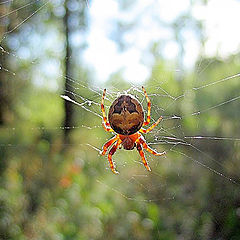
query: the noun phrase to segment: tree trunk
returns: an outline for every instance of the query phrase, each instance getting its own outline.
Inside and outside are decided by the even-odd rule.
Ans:
[[[1,46],[0,53],[0,126],[4,125],[6,121],[6,116],[5,118],[6,112],[6,110],[10,101],[9,102],[7,91],[6,72],[2,69],[5,67],[6,63],[6,58],[7,56],[4,51],[2,46],[2,42],[4,34],[8,28],[7,21],[3,21],[6,19],[4,18],[2,18],[0,24],[0,42]],[[5,1],[1,0],[0,1],[1,5],[0,6],[0,15],[2,16],[6,14],[8,9],[8,5],[2,3]]]
[[[69,41],[70,30],[69,27],[69,18],[70,14],[67,6],[69,1],[65,0],[65,14],[64,19],[65,37],[66,41],[65,46],[66,51],[65,58],[65,95],[71,96],[70,92],[74,91],[71,85],[72,83],[69,79],[71,75],[71,64],[70,60],[71,52],[71,47]],[[65,118],[64,121],[64,141],[65,143],[69,143],[69,134],[72,129],[73,123],[73,105],[72,103],[68,101],[64,101]]]

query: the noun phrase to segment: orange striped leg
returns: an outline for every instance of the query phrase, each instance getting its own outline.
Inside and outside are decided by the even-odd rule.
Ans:
[[[148,164],[144,155],[144,153],[142,149],[142,147],[140,143],[137,143],[137,149],[142,159],[144,165],[148,171],[152,171],[151,170]]]
[[[118,139],[118,135],[115,136],[106,143],[104,144],[103,149],[101,153],[101,155],[105,155],[105,153],[106,153],[108,148]]]
[[[114,130],[110,127],[106,127],[105,123],[103,122],[102,121],[102,125],[105,131],[109,132],[113,132]]]
[[[140,131],[142,133],[146,133],[150,132],[153,128],[157,126],[162,119],[164,117],[161,116],[152,126],[147,129],[145,129],[141,128]]]
[[[104,106],[104,100],[106,93],[106,89],[104,89],[101,102],[101,109],[103,117],[103,120],[106,126],[109,127],[110,125],[110,124],[107,120],[107,119]]]
[[[144,87],[142,85],[142,89],[145,95],[147,102],[147,109],[148,107],[147,115],[147,119],[143,124],[143,126],[148,125],[150,123],[151,115],[150,117],[151,109],[151,102]]]
[[[164,152],[160,152],[160,153],[156,151],[149,147],[143,138],[144,137],[141,137],[137,140],[141,143],[139,144],[142,144],[143,148],[147,150],[149,152],[154,155],[160,156],[166,154],[165,150]]]
[[[111,169],[114,174],[119,174],[117,170],[115,168],[112,160],[112,156],[116,151],[121,142],[120,138],[114,146],[113,146],[109,152],[108,157],[108,159],[110,166]]]

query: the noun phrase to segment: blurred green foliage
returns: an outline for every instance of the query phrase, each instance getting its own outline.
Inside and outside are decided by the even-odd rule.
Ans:
[[[74,99],[84,104],[83,107],[75,106],[74,124],[71,128],[70,143],[64,145],[62,124],[64,116],[62,93],[63,78],[60,72],[51,89],[47,82],[39,86],[34,81],[41,69],[39,62],[27,61],[12,54],[10,49],[2,54],[7,58],[5,66],[16,74],[12,75],[7,72],[2,72],[11,85],[5,93],[12,103],[4,113],[5,122],[0,127],[0,239],[24,240],[29,239],[70,240],[89,239],[157,239],[161,240],[184,239],[240,239],[240,203],[239,172],[240,166],[239,133],[240,103],[238,99],[240,90],[239,77],[233,77],[240,70],[240,58],[238,54],[225,59],[199,57],[194,71],[185,73],[183,79],[179,79],[178,73],[160,57],[156,56],[151,76],[144,84],[152,102],[152,118],[164,115],[164,121],[152,132],[145,136],[152,147],[160,151],[167,150],[167,156],[160,158],[146,155],[152,170],[151,174],[145,171],[136,150],[130,151],[119,150],[113,157],[120,172],[119,176],[112,175],[106,157],[100,156],[98,150],[112,136],[101,128],[101,118],[97,116],[100,112],[101,89],[91,79],[91,74],[81,65],[74,71],[76,76],[72,82]],[[120,72],[113,75],[106,84],[108,91],[106,105],[108,108],[118,93],[130,89],[131,84],[126,82]],[[29,22],[29,27],[36,28],[33,33],[38,34],[60,25],[58,17],[48,14],[43,25]],[[55,58],[62,64],[63,55],[46,50],[47,54],[40,62]],[[146,110],[146,102],[138,87],[129,92],[138,97]],[[21,45],[27,44],[23,37],[26,32],[14,32]],[[214,140],[211,136],[229,137],[230,141],[222,139]],[[56,39],[60,41],[64,36],[60,30]],[[206,136],[202,139],[186,138],[188,136]],[[31,35],[27,35],[27,40],[31,41]],[[31,14],[34,9],[26,8]],[[19,20],[24,19],[24,15],[20,15]],[[0,81],[7,81],[1,76]]]

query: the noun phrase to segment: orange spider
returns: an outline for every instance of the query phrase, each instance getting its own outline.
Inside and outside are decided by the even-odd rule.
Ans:
[[[141,127],[150,124],[151,115],[150,117],[151,103],[149,98],[144,87],[141,87],[144,93],[148,104],[147,119],[148,120],[144,121],[144,113],[143,109],[141,105],[137,99],[130,95],[121,95],[114,101],[110,107],[108,117],[108,122],[106,115],[104,105],[104,100],[106,92],[106,89],[104,89],[101,103],[101,108],[103,116],[103,120],[102,125],[105,130],[109,132],[116,132],[117,134],[104,145],[101,154],[104,155],[106,154],[107,150],[112,144],[116,142],[110,150],[108,156],[108,158],[112,172],[118,174],[115,168],[112,160],[112,156],[120,145],[121,144],[125,150],[132,150],[136,147],[142,159],[144,165],[148,171],[152,171],[151,170],[146,160],[143,152],[142,147],[154,155],[160,156],[165,154],[166,152],[159,153],[149,147],[146,142],[141,133],[147,133],[151,131],[162,119],[162,115],[150,128],[144,129]]]

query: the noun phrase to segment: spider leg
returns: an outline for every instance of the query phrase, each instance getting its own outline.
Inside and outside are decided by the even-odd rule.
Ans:
[[[151,109],[151,102],[144,87],[142,85],[142,89],[145,95],[147,102],[147,109],[148,107],[147,115],[147,119],[143,124],[143,126],[148,125],[150,123],[151,115],[150,117]]]
[[[160,152],[160,153],[156,151],[149,147],[143,137],[142,135],[138,140],[140,143],[141,145],[142,143],[143,148],[147,150],[149,152],[154,155],[161,156],[167,153],[164,151],[165,152]]]
[[[104,106],[104,100],[106,93],[106,89],[104,89],[101,102],[101,107],[103,118],[103,120],[106,126],[109,127],[110,127],[110,124],[107,120],[107,119]]]
[[[137,149],[142,159],[144,165],[148,171],[152,171],[151,170],[148,164],[143,151],[142,148],[141,144],[138,142],[137,143]]]
[[[161,116],[152,126],[146,129],[145,129],[142,128],[138,131],[142,133],[147,133],[151,131],[153,128],[157,126],[162,119],[164,117]]]
[[[118,139],[118,135],[115,136],[106,143],[104,145],[102,150],[101,155],[105,155],[105,153],[106,153],[108,148]]]
[[[114,174],[119,174],[119,173],[115,168],[112,160],[112,156],[116,151],[121,142],[121,141],[122,140],[118,139],[117,143],[111,148],[108,155],[108,159],[110,166],[111,169]]]
[[[110,127],[106,127],[105,123],[103,121],[102,123],[102,127],[103,127],[105,131],[110,132],[114,132],[114,130]]]

